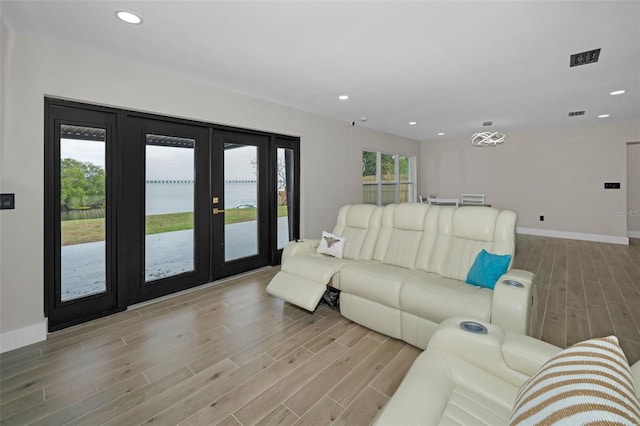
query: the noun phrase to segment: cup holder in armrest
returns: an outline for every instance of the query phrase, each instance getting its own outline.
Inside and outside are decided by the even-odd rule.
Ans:
[[[521,282],[509,279],[507,279],[502,281],[503,284],[513,288],[524,288],[524,284],[521,283]]]
[[[487,334],[488,330],[485,326],[479,323],[471,321],[464,321],[460,323],[460,327],[462,330],[476,334]]]

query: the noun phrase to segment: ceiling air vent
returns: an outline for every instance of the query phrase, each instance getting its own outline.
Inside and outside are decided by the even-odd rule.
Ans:
[[[570,67],[584,65],[597,62],[598,61],[601,49],[599,48],[594,50],[573,54],[570,57]]]
[[[485,121],[487,122],[483,122],[483,126],[492,126],[493,122],[492,124],[492,121]]]
[[[577,111],[569,112],[568,115],[569,117],[582,116],[586,113],[585,112],[584,110],[582,111]]]

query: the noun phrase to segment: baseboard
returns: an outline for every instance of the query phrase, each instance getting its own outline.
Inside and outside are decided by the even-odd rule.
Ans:
[[[640,231],[633,231],[629,230],[627,233],[629,238],[640,238]]]
[[[0,334],[0,353],[6,352],[35,343],[46,340],[47,334],[47,322],[45,318],[41,323],[39,323],[19,329],[6,332]]]
[[[517,227],[516,232],[520,234],[542,236],[558,238],[580,240],[627,245],[629,245],[629,237],[624,237],[607,235],[595,234],[579,233],[541,229]]]

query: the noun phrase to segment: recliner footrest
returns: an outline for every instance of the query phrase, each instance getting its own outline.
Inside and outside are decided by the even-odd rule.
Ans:
[[[321,283],[282,271],[279,271],[266,288],[267,293],[281,298],[292,304],[303,308],[309,311],[314,311],[327,288],[326,283]]]

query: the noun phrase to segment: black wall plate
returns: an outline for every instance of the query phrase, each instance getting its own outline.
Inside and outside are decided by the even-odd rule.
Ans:
[[[8,193],[4,194],[0,194],[0,209],[15,209],[15,194],[13,193]]]

